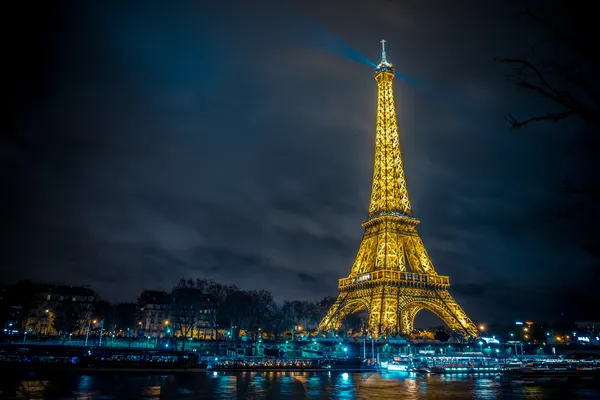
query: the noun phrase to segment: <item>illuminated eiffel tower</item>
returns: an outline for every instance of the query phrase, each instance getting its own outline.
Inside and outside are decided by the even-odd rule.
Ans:
[[[434,313],[454,331],[465,339],[472,339],[478,336],[477,328],[449,292],[449,277],[437,275],[417,230],[418,220],[412,216],[402,163],[393,90],[394,66],[386,60],[385,43],[382,39],[382,60],[375,70],[378,91],[374,170],[368,220],[363,223],[364,233],[360,246],[349,276],[339,280],[339,296],[319,326],[320,331],[339,329],[345,317],[365,309],[369,312],[368,331],[376,337],[387,334],[407,334],[413,331],[415,315],[424,308]]]

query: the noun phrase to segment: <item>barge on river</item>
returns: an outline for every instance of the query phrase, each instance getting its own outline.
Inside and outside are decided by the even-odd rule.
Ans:
[[[386,370],[396,372],[419,373],[450,374],[495,374],[503,372],[496,359],[482,356],[447,356],[425,357],[402,355],[392,357],[389,361],[382,363],[381,367]]]

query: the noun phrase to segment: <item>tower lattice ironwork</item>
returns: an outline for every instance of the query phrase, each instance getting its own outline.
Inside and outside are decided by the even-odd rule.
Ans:
[[[449,278],[437,274],[424,246],[417,229],[418,220],[413,217],[405,180],[400,148],[393,89],[394,66],[386,60],[385,41],[382,41],[382,61],[374,70],[378,88],[374,169],[368,220],[363,223],[364,233],[360,246],[349,276],[339,280],[339,296],[318,327],[322,331],[339,328],[345,318],[354,313],[367,309],[369,315],[368,326],[369,332],[377,337],[382,334],[407,334],[413,331],[415,315],[424,308],[434,313],[459,335],[466,339],[475,338],[478,333],[477,328],[449,292]]]

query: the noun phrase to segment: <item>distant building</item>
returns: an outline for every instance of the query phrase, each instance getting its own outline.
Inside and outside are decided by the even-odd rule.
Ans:
[[[214,305],[200,292],[195,289],[185,293],[181,290],[177,292],[175,296],[162,291],[144,291],[138,299],[137,308],[138,321],[135,335],[147,337],[185,336],[191,339],[212,340],[216,338],[216,313]]]
[[[168,292],[147,290],[142,292],[138,299],[137,306],[137,312],[139,320],[137,324],[135,336],[140,336],[163,337],[165,335],[170,323],[169,319],[170,315],[170,306],[171,300]]]
[[[189,288],[179,288],[174,291],[172,297],[171,319],[174,336],[184,336],[191,339],[212,340],[216,338],[216,311],[213,302],[199,289]]]
[[[91,317],[96,301],[96,294],[89,288],[78,286],[55,285],[28,283],[14,285],[21,293],[16,296],[12,305],[13,309],[18,310],[22,318],[19,324],[20,328],[32,334],[47,335],[51,336],[63,334],[69,334],[80,335],[85,333]]]
[[[578,329],[588,331],[592,333],[600,333],[600,321],[577,321],[576,320],[575,325]]]

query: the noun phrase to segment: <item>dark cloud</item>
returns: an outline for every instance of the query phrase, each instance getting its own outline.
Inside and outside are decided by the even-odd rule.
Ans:
[[[376,86],[366,60],[378,58],[378,40],[387,38],[389,57],[406,79],[396,81],[396,96],[408,187],[424,241],[440,275],[450,275],[455,296],[475,320],[512,317],[551,318],[577,299],[568,295],[583,288],[590,270],[598,264],[584,223],[547,221],[560,202],[556,186],[563,174],[568,125],[539,125],[520,133],[509,133],[503,115],[512,110],[524,115],[544,106],[512,91],[494,57],[518,54],[529,45],[524,34],[529,28],[516,20],[520,8],[503,2],[384,2],[332,1],[304,2],[300,8],[279,2],[200,5],[150,3],[142,9],[127,1],[117,5],[77,3],[31,16],[20,11],[31,32],[10,47],[13,75],[7,78],[15,95],[2,146],[2,264],[5,279],[29,278],[90,285],[111,300],[131,300],[144,288],[167,289],[182,276],[207,277],[248,288],[272,290],[277,299],[313,299],[336,294],[337,279],[348,274],[360,240],[371,188]]]
[[[472,297],[480,299],[484,297],[489,291],[487,285],[481,284],[470,283],[466,284],[456,284],[452,286],[452,291],[455,293],[464,297]]]

